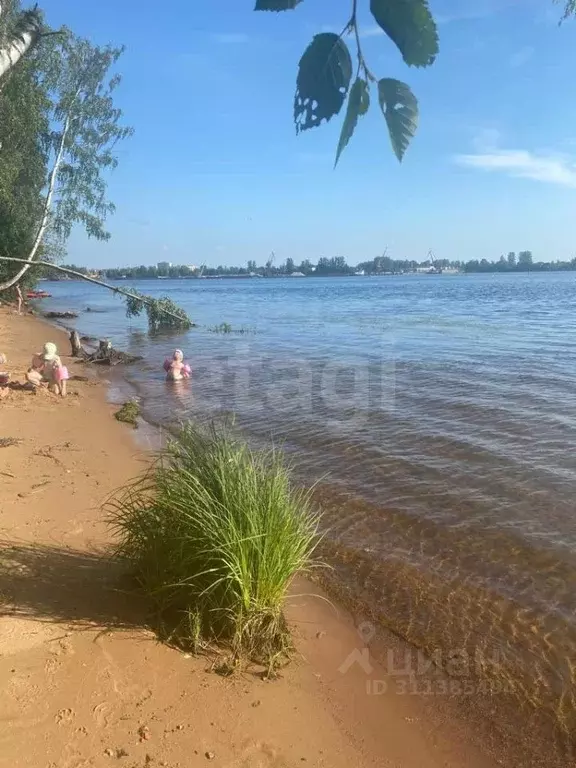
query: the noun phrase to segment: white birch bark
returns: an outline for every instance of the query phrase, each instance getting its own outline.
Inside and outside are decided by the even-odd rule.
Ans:
[[[57,184],[57,179],[64,152],[65,144],[70,125],[70,112],[66,119],[54,165],[50,174],[48,189],[44,205],[43,214],[34,243],[23,267],[11,278],[3,283],[0,283],[0,292],[7,290],[18,283],[34,263],[34,258],[42,242],[48,226],[54,192]]]
[[[41,30],[39,19],[34,16],[31,16],[25,27],[16,35],[6,41],[0,50],[0,80],[18,63],[18,61],[32,49],[39,39]]]

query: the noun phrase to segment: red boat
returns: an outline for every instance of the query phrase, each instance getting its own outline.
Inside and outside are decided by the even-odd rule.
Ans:
[[[30,299],[38,299],[47,298],[51,297],[51,294],[50,294],[45,291],[31,291],[27,292],[27,298]]]

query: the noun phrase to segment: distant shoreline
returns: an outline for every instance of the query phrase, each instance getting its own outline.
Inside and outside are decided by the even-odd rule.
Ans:
[[[548,267],[547,263],[542,265],[536,264],[528,268],[519,268],[512,270],[486,269],[474,271],[468,270],[441,269],[437,270],[419,270],[400,272],[389,272],[362,274],[358,273],[342,274],[335,273],[331,274],[272,274],[268,275],[254,274],[230,274],[167,276],[140,276],[129,275],[116,277],[103,276],[110,281],[115,282],[123,282],[131,280],[145,281],[166,280],[214,280],[229,279],[233,280],[272,279],[293,279],[312,278],[317,279],[350,278],[354,277],[361,278],[388,278],[393,277],[442,276],[446,277],[465,276],[482,274],[507,275],[538,273],[547,272],[551,273],[576,271],[576,264],[559,268],[552,264]],[[81,278],[64,276],[60,277],[53,276],[40,279],[44,282],[56,282],[81,281]]]
[[[435,258],[431,250],[425,260],[391,258],[385,251],[383,255],[352,265],[342,256],[319,258],[316,264],[305,258],[298,265],[291,256],[278,265],[273,252],[265,264],[258,265],[255,260],[249,260],[242,266],[237,265],[231,266],[220,264],[216,266],[181,264],[164,261],[151,265],[118,266],[101,269],[94,269],[69,264],[60,266],[51,272],[48,267],[43,275],[60,279],[62,271],[99,279],[113,280],[178,279],[242,278],[315,277],[359,277],[411,275],[447,275],[497,273],[513,273],[571,271],[576,270],[576,257],[568,261],[536,262],[531,251],[511,252],[495,261],[473,259],[466,261]]]

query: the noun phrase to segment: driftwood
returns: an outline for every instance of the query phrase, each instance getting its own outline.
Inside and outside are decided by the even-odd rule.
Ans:
[[[108,340],[100,340],[97,349],[93,352],[88,352],[84,347],[77,331],[73,330],[70,334],[71,353],[73,357],[79,358],[83,362],[114,366],[121,363],[130,364],[141,360],[142,356],[133,356],[113,348],[112,343]]]
[[[67,311],[63,312],[51,311],[45,313],[44,316],[48,319],[74,319],[78,317],[78,314],[73,312]]]

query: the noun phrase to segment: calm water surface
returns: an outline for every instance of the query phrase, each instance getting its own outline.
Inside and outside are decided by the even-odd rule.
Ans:
[[[232,412],[253,441],[282,441],[307,479],[323,478],[318,491],[330,530],[328,547],[339,578],[371,614],[424,648],[479,648],[498,656],[499,673],[537,700],[576,711],[572,660],[576,659],[576,321],[576,273],[535,275],[417,276],[379,278],[170,281],[142,281],[134,286],[151,295],[169,294],[201,326],[183,336],[150,338],[142,320],[127,322],[122,301],[96,287],[74,282],[44,284],[53,293],[50,308],[83,310],[76,324],[83,333],[110,337],[116,346],[145,357],[144,364],[127,372],[151,421],[168,422]],[[176,388],[165,384],[161,363],[174,346],[182,347],[194,370],[192,381]],[[224,322],[246,333],[216,334],[208,328]]]

